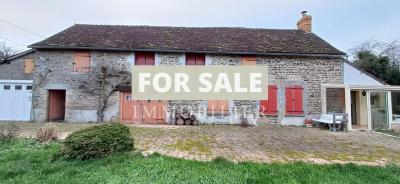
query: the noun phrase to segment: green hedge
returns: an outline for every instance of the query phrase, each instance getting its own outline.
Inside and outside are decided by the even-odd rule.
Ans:
[[[99,125],[87,128],[73,133],[68,136],[65,140],[62,147],[60,156],[65,158],[85,160],[88,159],[101,157],[109,155],[113,153],[119,152],[130,151],[134,149],[134,141],[130,133],[129,128],[121,124],[117,123],[113,123],[111,124],[107,124]]]

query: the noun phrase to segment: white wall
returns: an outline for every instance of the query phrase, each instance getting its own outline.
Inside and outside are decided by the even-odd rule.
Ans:
[[[382,86],[383,84],[371,77],[362,72],[356,68],[347,63],[344,63],[344,84],[347,85],[375,85]]]
[[[26,86],[32,86],[32,80],[0,80],[0,121],[28,121],[31,119],[30,116],[31,106],[32,90],[28,90]],[[4,85],[9,85],[11,89],[4,89]],[[14,86],[19,86],[23,87],[19,90],[16,90]]]

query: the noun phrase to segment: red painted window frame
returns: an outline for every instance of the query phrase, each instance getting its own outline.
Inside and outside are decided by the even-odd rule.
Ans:
[[[290,86],[286,86],[285,97],[286,95],[286,114],[289,115],[304,115],[303,104],[303,93],[304,89],[303,86],[299,85],[294,85]]]
[[[155,65],[155,53],[153,52],[135,52],[135,65]]]
[[[205,54],[191,53],[186,53],[186,65],[205,65]]]
[[[275,85],[268,85],[268,100],[261,100],[260,103],[260,107],[259,112],[263,114],[261,115],[277,115],[278,111],[277,106],[277,86]]]

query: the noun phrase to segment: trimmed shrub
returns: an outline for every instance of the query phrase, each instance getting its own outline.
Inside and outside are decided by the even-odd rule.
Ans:
[[[50,123],[46,123],[43,127],[38,130],[36,137],[37,140],[41,142],[47,143],[53,140],[57,140],[59,136],[59,129],[57,125],[58,124]]]
[[[130,151],[134,149],[134,141],[130,133],[129,128],[121,124],[117,123],[113,123],[111,124],[107,124],[99,125],[87,128],[73,133],[68,136],[65,140],[59,156],[70,159],[75,159],[84,160],[94,158],[103,157],[109,155],[113,153],[120,152]]]

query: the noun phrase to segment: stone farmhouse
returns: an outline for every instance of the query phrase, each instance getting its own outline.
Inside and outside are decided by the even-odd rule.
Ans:
[[[251,124],[257,125],[269,123],[278,123],[284,125],[304,125],[304,119],[312,114],[332,112],[346,112],[351,120],[348,124],[349,129],[354,128],[374,129],[378,127],[391,128],[396,127],[400,122],[400,97],[397,92],[400,88],[386,85],[372,76],[354,67],[344,59],[345,53],[338,50],[312,32],[312,17],[304,12],[297,23],[297,29],[268,29],[225,27],[182,27],[148,26],[98,25],[76,24],[44,40],[29,46],[32,50],[5,60],[9,63],[15,63],[7,67],[23,65],[29,74],[25,81],[15,81],[10,78],[6,81],[11,83],[0,86],[0,96],[10,93],[9,88],[18,91],[20,87],[14,82],[23,82],[27,89],[23,91],[30,96],[31,101],[27,102],[31,121],[95,122],[99,120],[99,109],[102,109],[101,121],[118,121],[126,123],[175,124],[174,114],[176,110],[188,109],[196,114],[200,124],[240,124],[244,118]],[[132,100],[130,84],[117,81],[109,82],[113,90],[108,94],[105,103],[100,103],[94,88],[92,94],[88,77],[96,73],[95,68],[101,68],[107,71],[120,65],[125,73],[136,65],[172,66],[177,65],[253,65],[268,66],[269,70],[268,100],[253,101],[245,100],[196,100],[144,101]],[[143,108],[152,107],[159,110],[156,114],[143,114]],[[8,64],[1,64],[1,69]],[[10,73],[11,69],[3,71]]]
[[[104,113],[104,121],[118,120],[128,122],[150,123],[154,122],[172,123],[170,106],[187,106],[194,110],[207,109],[213,105],[215,111],[212,117],[208,111],[198,117],[201,123],[239,123],[241,117],[233,116],[233,109],[239,109],[246,112],[246,116],[252,124],[265,123],[302,124],[306,115],[310,113],[321,112],[321,84],[328,84],[340,85],[344,83],[343,78],[343,59],[344,53],[335,48],[315,34],[311,32],[311,17],[304,12],[297,24],[298,29],[273,29],[201,27],[179,27],[92,25],[77,24],[40,42],[30,45],[37,53],[37,65],[50,71],[44,80],[39,80],[40,75],[34,75],[34,86],[39,86],[34,89],[33,116],[36,121],[63,120],[69,122],[81,122],[96,121],[97,102],[92,95],[85,93],[79,88],[80,82],[90,72],[90,68],[100,64],[109,67],[123,63],[131,65],[268,65],[270,74],[268,90],[270,99],[264,101],[222,100],[197,101],[139,102],[130,101],[130,87],[121,87],[111,95]],[[134,116],[132,107],[135,103],[143,106],[150,105],[165,108],[167,112],[160,114],[157,118],[145,117],[141,114]]]

